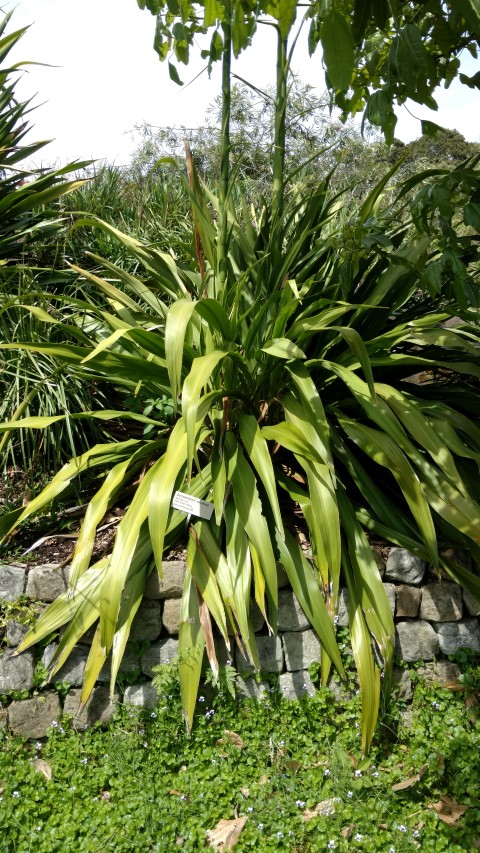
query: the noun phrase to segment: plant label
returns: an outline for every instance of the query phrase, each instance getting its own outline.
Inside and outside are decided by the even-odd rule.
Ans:
[[[172,507],[185,512],[188,514],[194,515],[206,520],[210,520],[214,509],[214,504],[197,498],[177,490],[172,501]]]

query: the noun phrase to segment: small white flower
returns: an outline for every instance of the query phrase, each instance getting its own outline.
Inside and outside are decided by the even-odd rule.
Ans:
[[[419,836],[420,834],[418,830],[414,830],[412,834],[414,838],[420,837]]]
[[[357,778],[362,777],[362,772],[359,770],[355,770],[355,777]]]
[[[64,733],[64,731],[63,727],[59,726],[58,728],[58,732],[60,733]]]
[[[154,712],[153,711],[150,715],[151,718],[154,719],[157,717],[156,713]]]
[[[285,743],[284,740],[280,740],[279,742],[279,746],[282,747],[283,747]]]
[[[198,701],[203,703],[205,701],[205,697],[203,696],[199,696],[199,697]]]
[[[402,824],[398,826],[398,830],[403,833],[406,833],[407,831],[407,827]]]
[[[288,833],[289,837],[292,837],[294,834],[293,830],[290,830]]]
[[[352,791],[348,791],[347,793],[347,797],[350,798],[354,797],[353,796],[353,792]]]
[[[372,773],[372,777],[374,778],[378,778],[379,774],[377,771],[376,771]]]
[[[75,786],[70,786],[69,789],[70,792],[75,792],[76,788]]]
[[[214,759],[212,759],[211,762],[213,764],[217,764],[217,761]]]
[[[249,813],[253,812],[253,808],[254,807],[250,806],[248,807],[247,807],[246,811]]]
[[[440,703],[439,703],[435,701],[431,703],[431,707],[436,710],[439,710],[441,707]]]
[[[358,841],[356,842],[361,842],[363,838],[363,837],[360,833],[356,833],[354,837],[354,840]]]
[[[88,758],[86,757],[82,759],[81,758],[81,763],[83,764],[87,764],[88,762]]]
[[[19,799],[20,795],[19,791],[15,790],[12,792],[12,796]]]
[[[264,823],[260,823],[258,824],[257,825],[257,829],[262,830],[264,825],[262,824]]]
[[[328,768],[326,769],[325,769],[324,773],[324,777],[329,777],[331,773],[331,772]]]
[[[148,748],[148,744],[149,743],[145,742],[142,744],[144,748]]]
[[[51,727],[54,728],[58,727],[58,723],[55,719],[53,722],[52,720]]]
[[[392,847],[390,847],[389,852],[390,853],[395,853],[395,849]]]
[[[340,616],[336,615],[334,617],[333,623],[334,621],[334,625],[338,625],[339,621],[339,617]]]
[[[37,741],[35,745],[37,751],[41,750],[43,748],[43,744],[41,742]]]
[[[284,835],[281,831],[277,832],[277,838],[281,839],[282,837],[283,839]]]
[[[336,842],[334,840],[330,840],[327,845],[328,849],[335,849],[336,846]]]
[[[186,795],[181,794],[183,795],[180,796],[180,800],[183,801],[187,800],[186,799]]]
[[[302,808],[305,807],[305,801],[300,801],[302,800],[297,799],[295,804],[298,808]]]

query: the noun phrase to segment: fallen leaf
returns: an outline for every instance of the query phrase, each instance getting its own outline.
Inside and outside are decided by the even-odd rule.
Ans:
[[[300,764],[297,760],[293,759],[289,759],[284,762],[286,768],[294,772],[295,773],[297,773],[301,766]]]
[[[335,814],[335,805],[341,801],[337,796],[320,802],[312,809],[306,809],[303,813],[304,820],[309,820],[319,816],[331,816]]]
[[[470,806],[459,804],[452,798],[445,795],[436,803],[430,803],[429,807],[433,809],[437,812],[439,818],[448,824],[456,823],[469,807]]]
[[[445,685],[445,688],[456,692],[465,690],[465,684],[463,683],[459,680],[455,680],[450,682]]]
[[[186,795],[185,795],[180,791],[176,789],[170,789],[168,793],[172,796],[182,797],[185,799],[187,799]]]
[[[44,760],[40,758],[36,758],[32,760],[32,764],[35,770],[43,775],[49,782],[52,778],[53,772],[51,766]]]
[[[247,799],[249,797],[250,793],[250,789],[246,787],[244,787],[240,789],[240,791],[244,797],[245,798]]]
[[[216,746],[221,745],[230,742],[234,745],[239,749],[242,749],[244,745],[244,742],[240,736],[234,732],[229,730],[225,730],[224,733],[225,737],[221,738],[216,741]]]
[[[392,785],[392,790],[396,792],[404,790],[412,786],[417,783],[428,770],[428,764],[424,764],[420,769],[415,775],[408,778],[396,784]]]
[[[245,816],[232,820],[220,820],[214,830],[207,830],[206,834],[209,846],[214,847],[218,850],[232,850],[240,835],[249,816]]]
[[[346,839],[350,838],[355,827],[355,824],[351,824],[342,830],[341,829],[340,835]]]
[[[259,781],[259,784],[264,785],[268,783],[269,779],[268,775],[267,774],[263,774]]]

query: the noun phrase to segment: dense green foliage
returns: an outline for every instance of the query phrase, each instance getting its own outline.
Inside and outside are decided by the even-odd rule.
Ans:
[[[244,3],[221,0],[206,2],[188,0],[180,5],[164,0],[137,0],[138,6],[156,16],[154,46],[161,60],[168,59],[170,75],[175,82],[181,83],[176,63],[188,64],[190,50],[202,35],[207,36],[202,54],[210,64],[223,58],[227,38],[231,38],[235,57],[247,49],[255,35],[259,20],[275,20],[282,40],[286,40],[298,16],[302,16],[309,26],[309,50],[311,55],[321,46],[326,80],[331,99],[342,111],[344,119],[364,109],[364,120],[382,129],[388,142],[393,142],[396,119],[394,106],[410,99],[436,111],[435,90],[443,83],[447,88],[456,77],[472,89],[480,88],[480,70],[470,76],[460,71],[460,56],[465,49],[476,60],[480,34],[480,10],[477,3],[463,0],[450,4],[437,0],[426,2],[405,2],[401,0],[318,0],[305,5],[294,0],[260,0],[256,3]],[[435,132],[435,125],[426,121],[421,123],[423,132]]]
[[[123,709],[106,731],[96,728],[79,735],[71,730],[68,720],[59,720],[44,741],[29,743],[0,734],[0,815],[2,823],[1,853],[58,852],[75,848],[80,853],[99,851],[173,851],[177,846],[190,853],[203,849],[208,829],[213,831],[221,819],[247,818],[235,849],[303,853],[332,849],[405,853],[418,845],[426,853],[472,851],[479,843],[478,777],[480,770],[479,743],[473,709],[465,710],[478,685],[478,667],[464,671],[468,693],[417,684],[412,712],[404,719],[405,708],[399,702],[382,714],[379,738],[375,738],[369,759],[362,759],[359,740],[360,720],[358,699],[339,704],[326,689],[312,698],[293,703],[281,699],[274,690],[262,703],[243,702],[239,707],[226,695],[199,698],[192,737],[185,737],[176,686],[151,713]],[[449,808],[444,802],[443,821],[433,807],[442,807],[441,797],[466,809],[448,824]],[[394,791],[392,786],[407,782],[404,790]]]

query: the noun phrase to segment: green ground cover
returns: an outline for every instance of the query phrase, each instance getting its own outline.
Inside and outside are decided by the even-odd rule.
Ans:
[[[480,742],[476,724],[476,692],[480,671],[477,660],[454,690],[417,684],[408,723],[400,701],[385,710],[368,759],[361,757],[359,699],[339,704],[328,691],[320,690],[314,698],[292,703],[281,699],[274,690],[264,703],[234,702],[227,693],[199,698],[193,734],[187,738],[175,689],[153,711],[121,710],[106,731],[96,727],[82,734],[74,733],[67,719],[58,722],[43,741],[29,742],[4,734],[0,759],[0,849],[3,853],[33,851],[117,851],[196,851],[208,846],[207,830],[216,830],[220,821],[247,818],[234,849],[240,851],[313,851],[334,850],[393,851],[459,851],[480,848]]]

